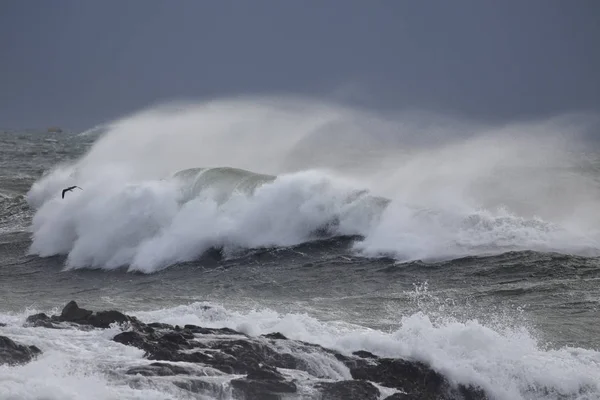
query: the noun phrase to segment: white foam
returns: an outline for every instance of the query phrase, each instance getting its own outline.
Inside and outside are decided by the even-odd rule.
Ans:
[[[356,243],[354,248],[365,256],[389,255],[400,261],[450,259],[468,255],[498,254],[505,251],[520,250],[553,251],[590,256],[600,255],[598,238],[596,232],[587,234],[537,218],[523,218],[508,211],[504,208],[493,210],[480,209],[476,210],[461,210],[457,208],[446,210],[416,210],[403,204],[392,203],[380,218],[380,222],[365,234],[365,239]]]
[[[384,332],[342,322],[322,322],[306,314],[280,314],[274,311],[261,309],[248,312],[235,312],[216,305],[207,308],[207,303],[196,303],[189,305],[136,314],[145,321],[158,321],[173,324],[195,324],[208,327],[227,327],[252,335],[258,335],[271,332],[280,332],[289,338],[315,343],[347,353],[359,350],[366,350],[380,356],[410,358],[425,362],[454,381],[466,384],[476,384],[486,389],[496,400],[554,399],[562,395],[569,399],[590,400],[600,397],[600,351],[566,347],[555,349],[546,349],[523,327],[487,326],[475,320],[440,319],[433,322],[428,315],[420,312],[401,318],[396,329],[389,332]]]
[[[152,272],[177,262],[194,259],[212,245],[230,250],[268,246],[290,246],[311,239],[313,232],[333,221],[339,221],[334,234],[358,234],[366,237],[354,249],[367,256],[392,255],[400,260],[433,259],[525,249],[593,255],[600,254],[599,212],[600,186],[578,164],[586,161],[572,149],[579,150],[578,125],[560,119],[498,127],[476,127],[445,120],[446,125],[425,128],[406,115],[385,117],[359,110],[305,100],[254,99],[249,98],[146,111],[111,124],[86,155],[72,165],[61,165],[35,183],[26,197],[34,208],[32,253],[42,256],[66,254],[68,268],[114,268],[124,265],[135,271]],[[186,203],[181,188],[169,177],[185,168],[231,166],[280,176],[258,188],[253,194],[237,193],[223,201],[218,193],[206,190]],[[383,215],[374,203],[347,200],[357,190],[366,189],[393,200]],[[74,183],[85,188],[60,198],[61,189]],[[463,136],[457,128],[473,131]]]
[[[10,315],[0,314],[0,320],[8,322],[8,326],[0,328],[0,333],[22,344],[35,345],[44,352],[33,361],[24,365],[16,366],[0,365],[0,398],[4,400],[72,400],[87,399],[95,400],[140,399],[190,399],[195,398],[169,384],[135,385],[124,378],[113,376],[114,371],[122,373],[129,367],[143,363],[143,351],[111,341],[112,337],[121,331],[116,329],[82,331],[69,329],[23,328],[22,324],[31,310],[19,315]]]
[[[228,327],[253,336],[273,332],[280,332],[289,338],[319,344],[348,354],[358,350],[367,350],[380,356],[411,358],[425,362],[455,382],[480,385],[496,400],[552,400],[564,395],[566,399],[589,400],[600,398],[600,352],[588,349],[565,347],[554,349],[544,347],[525,327],[482,324],[476,320],[449,318],[431,318],[422,311],[400,318],[396,328],[385,332],[343,322],[321,321],[307,314],[283,314],[267,309],[236,311],[216,304],[195,303],[176,307],[143,312],[129,312],[144,321],[184,325],[191,324],[215,328]],[[68,329],[22,328],[24,318],[36,310],[29,310],[19,314],[0,314],[0,320],[9,324],[0,328],[0,333],[22,343],[36,345],[44,352],[38,359],[26,365],[15,367],[0,366],[0,398],[5,399],[143,399],[178,399],[193,398],[190,394],[176,388],[170,382],[157,379],[145,379],[135,382],[122,375],[127,368],[147,363],[141,350],[110,341],[119,329],[81,331]],[[349,370],[332,357],[315,353],[307,353],[303,356],[314,373],[329,379],[350,379]],[[284,346],[281,350],[301,355],[296,346]]]

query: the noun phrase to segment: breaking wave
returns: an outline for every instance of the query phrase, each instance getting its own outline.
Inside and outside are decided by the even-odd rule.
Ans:
[[[351,250],[368,257],[391,256],[401,261],[439,259],[525,249],[594,255],[600,254],[597,169],[595,162],[583,154],[577,136],[582,124],[568,118],[499,127],[488,127],[444,120],[442,125],[432,116],[382,116],[345,107],[303,100],[235,99],[192,105],[177,105],[146,111],[111,124],[87,153],[73,164],[58,165],[33,184],[26,201],[36,210],[32,223],[33,241],[30,252],[40,256],[67,255],[66,268],[128,268],[133,271],[153,272],[175,263],[193,260],[209,249],[218,248],[228,257],[253,248],[291,246],[325,237],[344,235],[359,235]],[[77,184],[85,190],[70,192],[61,199],[61,188]]]

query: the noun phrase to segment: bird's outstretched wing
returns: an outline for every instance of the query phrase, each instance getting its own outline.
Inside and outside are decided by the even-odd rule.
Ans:
[[[67,191],[70,191],[74,189],[74,188],[78,188],[82,190],[84,190],[81,187],[77,186],[72,186],[67,188],[66,188],[62,190],[62,197],[64,200],[64,196]]]

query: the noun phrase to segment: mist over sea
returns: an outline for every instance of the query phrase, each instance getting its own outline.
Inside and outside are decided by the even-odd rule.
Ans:
[[[238,374],[205,373],[204,379],[224,389],[194,393],[166,378],[139,379],[120,370],[146,363],[142,350],[111,340],[126,327],[78,329],[70,325],[57,329],[26,324],[27,317],[37,313],[57,314],[70,299],[91,310],[118,310],[145,322],[230,329],[255,339],[277,331],[289,339],[320,345],[346,356],[362,350],[377,356],[420,361],[455,384],[479,386],[490,399],[600,399],[600,152],[591,137],[599,125],[596,116],[564,115],[540,120],[491,125],[426,113],[384,114],[306,98],[245,97],[200,103],[174,103],[146,110],[85,132],[6,131],[0,137],[0,334],[43,351],[34,361],[21,365],[0,365],[0,399],[171,399],[236,397],[229,384]],[[353,378],[339,361],[308,355],[287,346],[285,351],[305,361],[305,375],[283,370],[298,389],[279,398],[315,398],[316,381],[338,382]],[[379,399],[395,393],[378,382]],[[62,188],[81,186],[61,197]]]

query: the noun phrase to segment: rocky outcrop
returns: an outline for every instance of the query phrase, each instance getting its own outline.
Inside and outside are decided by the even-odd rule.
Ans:
[[[41,354],[41,350],[35,346],[28,346],[17,343],[5,336],[0,336],[0,365],[4,364],[13,365],[24,364],[29,362],[34,359],[37,355]]]
[[[92,311],[80,308],[75,301],[70,301],[63,309],[60,315],[50,317],[43,313],[32,315],[27,318],[26,323],[27,326],[39,326],[49,328],[65,328],[61,323],[68,323],[88,327],[107,328],[114,323],[121,324],[127,322],[141,328],[144,324],[140,323],[136,318],[125,315],[118,311],[111,310],[109,311],[101,311],[96,313]]]
[[[366,379],[384,386],[401,390],[408,394],[409,398],[416,398],[426,400],[458,399],[473,400],[486,398],[484,392],[475,388],[461,385],[454,387],[450,385],[447,379],[424,364],[419,362],[400,359],[380,358],[374,358],[372,363],[359,363],[350,367],[353,379]]]
[[[260,366],[247,374],[245,378],[239,379],[234,379],[230,382],[233,389],[234,396],[240,398],[245,398],[246,400],[273,399],[279,399],[282,394],[289,393],[294,393],[298,390],[295,383],[286,380],[275,368],[267,366]]]
[[[130,375],[155,376],[164,376],[185,375],[189,375],[195,373],[191,370],[174,364],[156,362],[145,366],[142,366],[131,368],[125,373]]]
[[[449,380],[425,364],[412,360],[381,358],[367,351],[360,351],[347,355],[314,344],[288,339],[278,331],[254,338],[228,328],[215,329],[191,325],[177,326],[161,323],[144,324],[136,318],[116,311],[95,312],[81,308],[74,302],[69,302],[60,315],[54,316],[39,314],[27,318],[28,326],[42,326],[54,328],[77,326],[83,329],[106,328],[115,323],[122,325],[124,331],[114,336],[113,341],[143,350],[147,359],[155,362],[127,369],[125,375],[135,377],[169,377],[169,382],[181,390],[212,396],[251,400],[256,399],[280,399],[302,392],[301,398],[308,393],[317,398],[369,400],[383,398],[378,386],[386,388],[387,399],[436,400],[487,400],[486,394],[479,388],[451,384]],[[208,376],[226,377],[225,385],[206,378]]]
[[[322,383],[318,385],[322,390],[323,399],[334,400],[358,399],[371,400],[378,400],[381,392],[371,383],[367,381],[357,380],[343,380],[345,381],[330,382]]]

